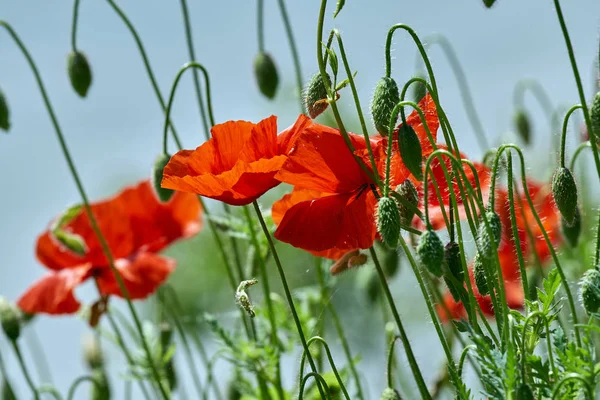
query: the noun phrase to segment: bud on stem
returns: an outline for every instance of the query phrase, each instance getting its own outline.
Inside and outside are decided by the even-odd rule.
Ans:
[[[304,98],[305,106],[310,117],[314,119],[327,109],[328,105],[327,98],[327,92],[320,73],[316,73],[311,79],[306,89]],[[330,87],[331,85],[331,79],[328,73],[326,75],[327,82]]]
[[[86,96],[92,81],[92,74],[90,65],[86,57],[82,52],[77,51],[73,51],[68,54],[67,66],[69,77],[73,88],[82,98]]]
[[[564,167],[559,167],[555,172],[552,181],[552,190],[555,202],[567,225],[572,226],[575,221],[577,209],[577,186],[574,178],[569,169]]]
[[[389,132],[388,132],[390,123],[391,115],[400,100],[400,96],[398,87],[394,79],[390,77],[384,77],[379,80],[376,86],[371,103],[371,114],[376,130],[383,136],[388,136]],[[399,110],[393,117],[395,122],[397,120]]]
[[[259,52],[254,60],[254,69],[255,75],[260,92],[269,99],[273,99],[276,93],[279,81],[278,74],[273,58],[267,52]]]

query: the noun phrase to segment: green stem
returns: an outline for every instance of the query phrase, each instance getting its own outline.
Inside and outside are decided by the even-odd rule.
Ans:
[[[85,376],[81,376],[76,379],[71,385],[69,388],[67,396],[67,400],[73,400],[77,389],[81,384],[85,382],[89,382],[95,386],[98,390],[102,389],[101,385],[96,378],[92,376],[87,375]]]
[[[43,98],[45,105],[50,116],[63,154],[82,200],[87,215],[92,229],[99,242],[103,252],[107,259],[110,269],[114,276],[120,291],[127,303],[128,308],[133,318],[137,329],[141,337],[144,350],[154,378],[159,386],[162,395],[164,399],[168,399],[169,395],[161,383],[157,368],[153,361],[147,341],[143,336],[143,332],[140,320],[131,301],[129,293],[120,274],[115,266],[113,256],[106,240],[99,227],[95,216],[92,211],[88,198],[70,153],[54,112],[37,68],[34,61],[16,33],[8,23],[4,21],[0,21],[0,26],[6,28],[26,58],[35,76],[36,81]]]
[[[570,167],[571,172],[573,172],[574,171],[575,163],[580,154],[584,149],[593,147],[589,141],[585,142],[580,144],[575,151],[573,155],[571,160]]]
[[[300,320],[296,311],[293,300],[281,262],[270,233],[262,216],[262,213],[258,204],[255,200],[253,206],[264,234],[268,242],[269,247],[275,261],[285,294],[288,303],[304,350],[306,354],[313,373],[318,374],[312,355],[310,353]],[[323,390],[319,384],[319,391],[323,397]]]
[[[38,392],[40,395],[46,393],[52,395],[53,398],[57,400],[62,400],[63,398],[59,391],[53,386],[47,384],[43,384],[38,388]]]
[[[325,387],[325,394],[321,393],[321,399],[325,399],[332,400],[331,397],[329,388],[326,382],[322,376],[315,372],[310,372],[303,377],[300,383],[299,394],[298,400],[303,400],[304,392],[308,379],[312,378],[316,380],[319,388],[321,387],[321,385]]]
[[[583,108],[581,104],[579,104],[571,107],[566,114],[563,120],[561,139],[560,156],[560,166],[565,169],[565,154],[566,138],[569,119],[572,114],[578,109],[582,109]]]
[[[181,5],[185,28],[186,40],[190,61],[194,62],[196,59],[191,28],[187,4],[186,0],[181,0]],[[203,125],[205,140],[209,140],[209,128],[207,124],[207,118],[201,93],[201,88],[197,70],[193,70],[193,77],[195,92]],[[210,126],[214,125],[214,121],[212,121]],[[207,94],[209,91],[207,83]],[[210,100],[208,100],[208,104],[210,104]],[[211,120],[213,119],[211,114]]]
[[[23,357],[19,346],[16,340],[11,340],[10,343],[13,348],[26,381],[33,394],[34,399],[39,400],[40,398],[38,390],[36,388]]]
[[[264,0],[257,0],[257,39],[258,43],[259,53],[264,53],[265,49],[264,40]]]
[[[37,374],[40,379],[52,383],[52,376],[50,368],[46,354],[37,334],[35,330],[32,326],[28,333],[27,339],[27,344],[30,349],[30,353],[33,359]]]
[[[599,209],[598,216],[598,223],[596,235],[596,244],[595,255],[594,259],[595,261],[595,265],[594,263],[595,268],[600,269],[600,211]]]
[[[72,25],[71,34],[71,43],[72,51],[75,52],[77,51],[76,41],[77,37],[77,28],[78,18],[79,6],[80,0],[76,0],[74,1],[73,10]]]
[[[459,376],[462,376],[465,361],[467,357],[469,350],[474,349],[476,349],[476,345],[472,344],[470,344],[463,349],[459,360],[458,368],[458,372]]]
[[[586,390],[589,396],[589,400],[594,399],[594,392],[587,379],[579,374],[575,373],[569,373],[565,377],[561,379],[555,387],[552,393],[552,400],[557,399],[560,394],[560,390],[565,383],[572,380],[577,380],[581,382]]]
[[[300,108],[301,113],[306,113],[304,103],[302,99],[302,93],[303,87],[302,74],[299,54],[297,48],[288,14],[285,5],[284,0],[278,0],[279,7],[280,11],[284,24],[288,41],[292,55],[294,65],[296,80],[298,91],[298,96]]]
[[[422,399],[431,399],[431,398],[419,367],[416,361],[413,351],[402,323],[392,295],[386,280],[385,274],[382,269],[373,246],[371,247],[370,252],[380,279],[385,295],[399,331],[400,337],[406,352],[407,358],[412,372],[417,384]]]
[[[548,320],[545,314],[540,311],[536,311],[531,314],[527,317],[523,326],[522,350],[524,353],[523,357],[526,358],[528,350],[525,343],[528,325],[531,320],[536,317],[541,318],[544,323],[546,330],[546,338],[548,350],[548,357],[550,366],[554,377],[559,376],[554,361],[551,338],[551,332],[549,328]],[[522,361],[522,379],[525,380],[525,373],[526,363]],[[537,335],[536,331],[533,333]]]

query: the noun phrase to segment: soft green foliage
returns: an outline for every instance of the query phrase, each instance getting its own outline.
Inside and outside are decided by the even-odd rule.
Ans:
[[[516,110],[514,117],[514,125],[517,132],[519,136],[527,146],[531,141],[531,124],[530,119],[528,115],[524,109],[520,108]]]

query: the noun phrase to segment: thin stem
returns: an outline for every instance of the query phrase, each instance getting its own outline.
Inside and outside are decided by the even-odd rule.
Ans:
[[[380,279],[381,284],[384,291],[385,295],[399,331],[400,337],[406,352],[407,358],[412,372],[417,384],[420,394],[423,399],[431,399],[430,395],[415,357],[413,351],[402,323],[392,295],[386,280],[385,274],[382,269],[373,246],[371,247],[370,252]]]
[[[32,326],[28,333],[27,339],[27,344],[30,349],[30,353],[32,357],[39,379],[44,380],[47,382],[52,382],[52,376],[47,356],[41,343],[36,331]]]
[[[560,390],[564,384],[570,381],[575,380],[580,381],[586,390],[589,396],[590,400],[594,399],[594,393],[592,389],[588,380],[579,374],[575,373],[571,373],[566,375],[563,379],[561,379],[555,387],[552,393],[552,400],[557,399],[560,394]]]
[[[524,352],[523,357],[526,358],[527,356],[527,350],[525,342],[526,338],[527,329],[530,321],[534,318],[541,318],[544,323],[546,330],[546,337],[549,363],[554,377],[558,377],[558,372],[555,365],[554,360],[552,348],[551,336],[551,332],[549,326],[548,320],[545,314],[540,311],[536,311],[531,314],[527,317],[523,326],[522,351]],[[523,379],[525,379],[525,372],[526,364],[524,361],[522,364],[522,369]]]
[[[523,107],[525,90],[530,90],[541,106],[546,114],[549,120],[553,120],[554,108],[549,96],[540,83],[534,79],[523,79],[516,84],[513,93],[513,101],[516,106]]]
[[[76,0],[74,1],[73,10],[72,24],[71,35],[71,43],[72,51],[75,52],[77,51],[77,47],[76,43],[77,37],[77,30],[78,18],[79,6],[80,0]]]
[[[181,6],[183,15],[188,53],[191,61],[193,62],[197,60],[195,54],[193,39],[187,4],[186,0],[181,0]],[[207,118],[201,93],[201,87],[198,75],[198,71],[194,69],[193,75],[194,87],[204,130],[205,141],[209,139],[209,128],[207,124]],[[211,126],[214,125],[214,121],[211,121]],[[209,92],[208,87],[206,92]],[[207,101],[210,105],[210,100]],[[213,119],[211,114],[211,120]]]
[[[264,38],[264,0],[257,0],[257,38],[259,53],[263,53],[265,51]]]
[[[596,269],[600,269],[600,211],[599,209],[598,216],[598,224],[596,234],[596,241],[595,258],[594,256],[595,263],[594,265]]]
[[[10,343],[13,348],[18,360],[20,366],[27,383],[33,394],[33,396],[36,400],[40,399],[39,393],[33,381],[28,369],[21,352],[19,345],[16,340],[11,340]]]
[[[394,359],[395,361],[394,352],[395,343],[398,339],[402,339],[401,338],[400,336],[395,336],[391,341],[389,346],[387,362],[387,366],[386,370],[387,374],[387,387],[392,388],[394,387],[394,380],[392,376],[392,368],[394,365]]]
[[[323,398],[331,400],[330,390],[326,382],[322,376],[315,372],[310,372],[303,377],[300,383],[299,394],[298,400],[303,400],[304,392],[308,379],[312,377],[312,378],[316,380],[319,388],[320,388],[322,384],[325,388],[325,394],[321,394],[321,398]]]
[[[81,376],[76,379],[71,385],[69,388],[67,396],[67,400],[73,400],[77,389],[81,384],[85,382],[89,382],[95,386],[98,390],[102,389],[101,385],[95,377],[88,375],[84,375],[86,376]]]
[[[472,344],[470,344],[463,349],[459,360],[458,368],[458,372],[459,376],[462,376],[462,373],[464,368],[464,364],[467,357],[469,351],[473,349],[476,349],[476,345]]]
[[[313,373],[318,374],[312,355],[310,353],[300,320],[296,311],[293,300],[281,262],[273,241],[270,233],[262,216],[262,213],[258,204],[255,200],[253,206],[264,234],[266,238],[277,267],[287,300],[304,350],[306,354]],[[323,390],[319,384],[319,390],[323,398]]]
[[[580,154],[584,149],[593,147],[589,141],[585,142],[580,144],[575,151],[573,155],[571,160],[570,167],[571,172],[573,172],[574,171],[575,163]]]
[[[43,384],[38,388],[38,392],[40,395],[46,393],[52,395],[53,398],[57,400],[62,400],[63,398],[59,391],[52,385],[47,384]]]
[[[0,26],[5,27],[23,53],[29,64],[35,76],[36,81],[43,98],[45,105],[50,116],[63,154],[75,183],[81,198],[92,229],[99,242],[106,259],[118,285],[120,291],[127,303],[128,307],[141,338],[144,350],[154,378],[159,386],[162,396],[167,400],[169,396],[160,379],[159,374],[153,359],[147,342],[144,336],[140,320],[131,301],[129,293],[119,272],[115,266],[113,256],[106,240],[99,227],[95,216],[92,211],[88,198],[70,153],[54,112],[37,68],[34,62],[26,48],[10,25],[4,21],[0,21]]]
[[[301,93],[303,89],[302,73],[301,68],[300,59],[293,33],[291,25],[285,5],[284,0],[278,0],[279,7],[280,11],[284,24],[288,41],[292,55],[294,66],[296,78],[297,87],[298,91],[298,96],[300,108],[301,113],[305,113],[304,104]]]
[[[560,156],[560,166],[565,169],[565,154],[566,138],[569,119],[572,114],[578,109],[582,109],[583,108],[581,104],[579,104],[571,107],[566,114],[563,120],[561,139]]]

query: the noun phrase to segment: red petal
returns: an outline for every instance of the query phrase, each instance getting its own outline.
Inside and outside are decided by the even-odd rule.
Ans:
[[[282,132],[278,135],[277,139],[279,150],[279,154],[287,154],[293,147],[298,137],[309,127],[313,125],[313,121],[306,114],[301,114],[293,125]]]

